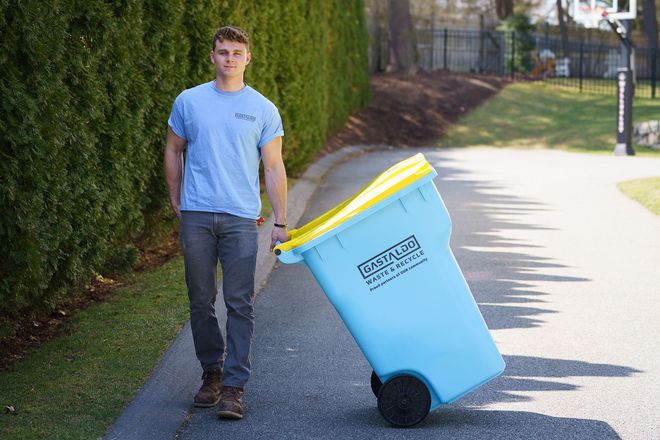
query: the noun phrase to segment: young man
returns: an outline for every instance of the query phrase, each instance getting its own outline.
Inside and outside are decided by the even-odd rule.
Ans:
[[[216,71],[215,80],[184,91],[176,98],[169,119],[164,161],[171,207],[180,220],[180,234],[190,306],[191,325],[196,354],[203,368],[202,385],[194,400],[195,406],[210,407],[220,402],[219,417],[237,419],[243,418],[243,387],[250,375],[250,348],[254,325],[254,282],[257,248],[256,220],[261,210],[259,190],[259,161],[263,160],[267,193],[272,205],[275,219],[271,236],[271,251],[276,241],[287,241],[286,197],[287,193],[286,175],[281,152],[283,131],[279,111],[270,101],[244,83],[244,72],[251,59],[248,34],[240,28],[226,25],[217,31],[212,41],[210,60]],[[217,261],[222,267],[223,293],[227,310],[226,345],[218,324],[214,307],[217,291]],[[186,152],[184,173],[182,155],[185,148]]]

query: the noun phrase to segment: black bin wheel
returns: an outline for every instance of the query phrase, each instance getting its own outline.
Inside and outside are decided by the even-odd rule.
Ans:
[[[380,378],[376,375],[375,371],[372,371],[371,378],[371,387],[372,391],[376,397],[378,397],[379,391],[382,385]]]
[[[392,378],[383,384],[380,388],[378,396],[378,408],[383,418],[396,427],[410,427],[422,421],[429,413],[431,402],[431,397],[428,389],[424,383],[416,377],[409,375],[400,375]]]

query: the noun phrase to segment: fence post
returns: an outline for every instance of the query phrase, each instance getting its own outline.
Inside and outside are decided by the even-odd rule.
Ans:
[[[511,73],[511,80],[515,79],[515,32],[511,31],[511,61],[510,65]]]
[[[428,70],[432,71],[435,70],[435,30],[433,20],[432,18],[431,29],[431,44],[430,69]]]
[[[584,48],[583,41],[581,38],[580,42],[579,51],[579,90],[581,94],[583,90],[583,66]]]
[[[443,44],[443,69],[447,71],[447,47],[448,33],[448,29],[446,28],[444,29]]]
[[[658,70],[658,54],[659,50],[657,49],[652,53],[651,58],[652,62],[651,63],[651,95],[652,99],[656,99],[656,90]]]

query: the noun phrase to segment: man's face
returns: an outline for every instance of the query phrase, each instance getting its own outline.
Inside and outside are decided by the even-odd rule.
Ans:
[[[217,75],[229,78],[242,77],[246,67],[251,59],[251,54],[248,52],[246,44],[224,40],[225,41],[216,41],[214,50],[210,55],[211,62],[214,64]]]

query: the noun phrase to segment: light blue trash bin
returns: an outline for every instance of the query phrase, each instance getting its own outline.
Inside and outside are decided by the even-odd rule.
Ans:
[[[433,182],[436,172],[420,153],[391,167],[354,196],[306,225],[290,232],[290,241],[276,246],[275,252],[282,263],[305,262],[344,322],[372,367],[372,388],[378,399],[378,407],[384,418],[395,426],[411,426],[423,420],[430,410],[455,400],[499,375],[505,366],[449,246],[451,223],[447,210]]]

